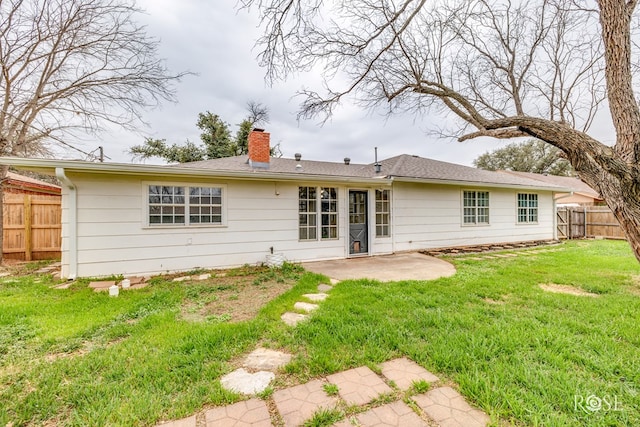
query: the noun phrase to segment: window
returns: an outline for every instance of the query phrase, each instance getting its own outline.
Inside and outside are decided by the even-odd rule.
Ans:
[[[376,237],[390,237],[390,190],[376,190],[375,195],[376,209],[375,213],[376,217]]]
[[[338,218],[337,195],[337,189],[332,187],[299,187],[299,240],[317,240],[318,236],[318,226],[320,226],[320,233],[321,239],[338,239]],[[320,215],[320,221],[318,224],[318,215]]]
[[[320,192],[321,202],[321,239],[337,239],[338,235],[337,222],[337,188],[323,187]]]
[[[180,186],[148,185],[148,222],[150,226],[169,225],[201,225],[205,224],[218,225],[223,223],[222,206],[222,187],[192,187]],[[188,191],[189,196],[185,197]]]
[[[517,196],[518,210],[517,214],[518,220],[517,218],[518,223],[536,223],[538,220],[538,195],[536,194],[518,193]]]
[[[478,224],[489,224],[489,192],[483,191],[463,191],[463,224],[467,225]]]
[[[317,206],[316,187],[299,187],[299,240],[317,240]]]

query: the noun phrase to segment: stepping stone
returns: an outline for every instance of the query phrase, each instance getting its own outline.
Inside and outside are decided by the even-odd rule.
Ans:
[[[178,420],[171,421],[164,423],[158,425],[158,427],[196,427],[196,416],[194,415],[189,417]]]
[[[285,312],[281,317],[282,321],[289,326],[296,326],[299,322],[304,320],[308,318],[308,316],[303,314],[289,312]]]
[[[363,405],[370,402],[381,394],[392,392],[391,388],[368,367],[361,367],[334,374],[327,377],[327,381],[337,386],[340,397],[347,402],[348,405]]]
[[[199,275],[196,279],[197,280],[206,280],[210,278],[211,276],[211,274],[203,274]]]
[[[260,393],[266,389],[271,381],[275,378],[275,374],[271,372],[261,371],[254,373],[250,373],[245,370],[246,369],[240,368],[222,377],[220,381],[223,387],[228,390],[249,395]]]
[[[339,280],[335,279],[330,279],[330,283],[331,285],[335,285],[339,283]]]
[[[0,272],[0,277],[6,277],[11,275],[11,273],[9,272]]]
[[[244,361],[243,366],[252,370],[276,371],[281,367],[287,364],[291,360],[292,355],[286,353],[263,348],[258,348],[249,354]]]
[[[313,416],[313,414],[321,408],[328,409],[335,407],[337,403],[337,399],[327,395],[323,389],[323,382],[319,380],[313,380],[311,382],[277,391],[272,396],[275,404],[284,421],[284,426],[300,426],[307,420]]]
[[[116,281],[97,281],[93,282],[90,282],[88,286],[90,288],[95,289],[93,290],[99,289],[104,290],[108,290],[108,288],[116,284]]]
[[[146,280],[149,278],[145,277],[135,276],[133,277],[129,277],[130,283],[132,285],[134,285],[146,282]]]
[[[69,283],[65,283],[55,286],[54,289],[68,289],[76,282],[67,282]]]
[[[303,294],[302,296],[314,302],[320,302],[325,300],[328,296],[328,294],[324,293],[314,293],[312,294]]]
[[[413,383],[422,380],[431,383],[438,381],[440,379],[413,361],[406,358],[400,358],[384,362],[381,366],[382,375],[389,380],[393,381],[400,390],[404,391],[410,389]]]
[[[484,412],[470,406],[463,397],[457,391],[450,387],[440,387],[423,394],[417,395],[412,397],[416,404],[431,418],[437,423],[442,426],[463,427],[484,427],[489,423],[490,419]]]
[[[178,277],[173,279],[173,282],[181,282],[193,279],[190,277],[192,276],[181,276],[183,277]]]
[[[125,291],[141,289],[146,287],[150,285],[147,283],[137,283],[139,284],[132,285],[128,288],[124,288],[123,290]]]
[[[224,426],[271,427],[271,421],[269,412],[266,403],[259,399],[254,398],[249,400],[222,407],[212,409],[205,412],[205,427]]]
[[[401,401],[396,402],[378,407],[359,414],[356,417],[360,425],[370,427],[396,426],[407,427],[429,427],[411,408]]]
[[[300,310],[304,311],[308,313],[320,307],[318,306],[320,305],[303,302],[296,302],[294,305],[294,309]]]
[[[326,284],[319,284],[317,288],[319,292],[328,292],[332,290],[333,288],[334,287]]]

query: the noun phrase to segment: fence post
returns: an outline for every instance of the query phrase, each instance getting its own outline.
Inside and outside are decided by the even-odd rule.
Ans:
[[[32,261],[32,200],[30,195],[24,195],[24,228],[25,250],[25,261]]]

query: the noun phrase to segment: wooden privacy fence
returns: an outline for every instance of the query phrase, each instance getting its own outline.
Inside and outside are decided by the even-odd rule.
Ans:
[[[5,193],[3,201],[3,235],[4,239],[3,248],[4,257],[8,259],[33,260],[59,258],[61,253],[61,195],[34,195]]]
[[[573,239],[578,238],[601,237],[615,239],[626,239],[618,222],[609,208],[605,206],[588,206],[586,207],[559,207],[557,210],[557,219],[558,237],[561,239]]]

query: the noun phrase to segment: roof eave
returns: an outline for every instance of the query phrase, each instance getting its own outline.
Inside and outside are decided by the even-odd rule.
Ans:
[[[394,176],[391,179],[396,182],[423,183],[446,185],[452,185],[468,187],[499,188],[522,189],[539,191],[562,192],[570,192],[571,190],[567,188],[552,186],[554,187],[546,186],[524,185],[517,184],[497,183],[458,180],[432,179]]]
[[[146,176],[180,177],[203,178],[217,177],[222,178],[246,180],[267,179],[287,181],[319,181],[346,182],[363,184],[390,185],[390,181],[381,176],[372,178],[311,174],[301,172],[287,173],[260,171],[233,171],[187,168],[176,166],[168,167],[164,165],[148,165],[113,163],[97,163],[80,161],[41,159],[34,159],[11,157],[0,157],[0,163],[28,170],[49,173],[54,173],[56,168],[62,168],[69,173],[78,172],[123,175]]]

